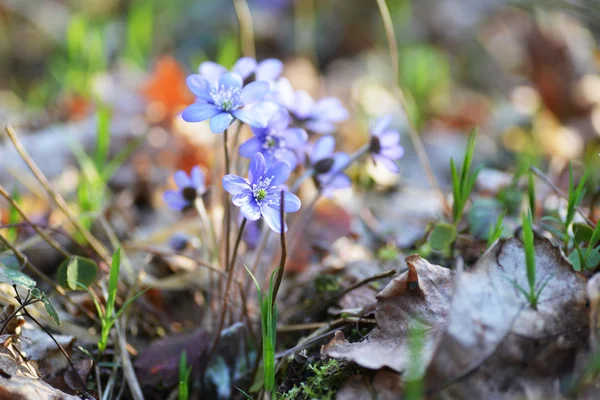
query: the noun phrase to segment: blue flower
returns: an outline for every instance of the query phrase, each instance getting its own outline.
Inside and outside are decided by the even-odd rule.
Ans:
[[[277,162],[285,162],[293,171],[298,163],[298,154],[308,141],[308,135],[302,128],[289,128],[290,118],[289,113],[281,108],[271,119],[266,128],[252,128],[254,136],[242,144],[239,148],[239,153],[242,157],[251,158],[255,153],[259,152],[263,154],[266,164],[266,168],[269,168]]]
[[[369,151],[375,163],[380,162],[390,171],[394,173],[399,173],[399,168],[396,162],[398,160],[404,155],[404,148],[399,144],[400,140],[400,135],[398,131],[390,130],[387,129],[392,120],[392,116],[384,116],[379,118],[373,123],[370,131],[371,135],[371,139],[369,147]]]
[[[202,75],[195,74],[188,76],[186,83],[197,98],[195,103],[187,107],[182,114],[182,118],[188,122],[198,122],[210,119],[210,125],[212,132],[217,133],[223,132],[236,118],[251,126],[266,127],[270,117],[277,109],[273,103],[260,101],[269,90],[269,83],[262,81],[252,82],[244,87],[242,76],[234,72],[226,72],[216,81],[210,81]]]
[[[164,200],[170,208],[179,211],[183,211],[194,206],[194,202],[198,197],[203,195],[206,191],[205,184],[205,178],[203,173],[199,166],[192,167],[190,177],[182,170],[175,172],[174,177],[178,190],[169,190],[165,192],[163,196]]]
[[[248,179],[232,174],[224,175],[222,182],[225,190],[233,195],[232,201],[234,205],[238,206],[243,216],[250,221],[256,221],[262,216],[273,231],[281,232],[282,228],[280,218],[280,193],[284,189],[284,212],[294,212],[299,210],[301,204],[299,198],[293,194],[285,190],[284,183],[288,178],[291,171],[289,166],[283,162],[275,163],[271,168],[266,169],[264,156],[260,153],[256,153],[251,159],[248,174]],[[284,222],[283,230],[287,232],[287,226]]]
[[[333,190],[346,188],[351,186],[351,180],[343,171],[348,165],[350,158],[346,153],[340,152],[334,152],[335,144],[335,139],[331,136],[323,136],[315,142],[309,154],[310,163],[314,171],[314,177],[318,184],[323,187],[325,196],[330,196]]]
[[[236,62],[231,71],[239,74],[244,81],[254,73],[256,81],[275,81],[281,74],[283,70],[283,64],[280,60],[272,58],[264,60],[258,63],[253,57],[242,57]],[[210,83],[216,83],[224,74],[228,72],[227,68],[219,64],[209,61],[200,64],[199,71],[200,75],[207,79]]]
[[[348,120],[349,114],[338,99],[332,97],[324,98],[315,102],[307,92],[303,91],[294,92],[293,88],[287,79],[281,78],[277,83],[276,92],[275,96],[278,103],[291,112],[298,121],[303,123],[304,127],[309,130],[321,134],[330,134],[334,132],[336,128],[336,124]]]

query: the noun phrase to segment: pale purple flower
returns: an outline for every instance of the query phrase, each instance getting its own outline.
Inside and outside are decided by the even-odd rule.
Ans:
[[[206,191],[204,174],[199,166],[194,166],[189,176],[182,170],[176,171],[174,175],[174,180],[179,190],[169,190],[165,192],[163,196],[164,200],[170,208],[179,211],[183,211],[194,206],[194,202],[198,197],[203,195]]]
[[[261,101],[269,89],[269,83],[262,81],[253,82],[244,86],[242,76],[234,72],[228,72],[221,75],[217,81],[210,80],[201,75],[195,74],[188,76],[186,83],[196,97],[196,102],[185,109],[182,114],[182,118],[188,122],[198,122],[210,119],[210,125],[212,132],[217,133],[223,132],[236,118],[251,126],[266,127],[271,116],[277,109],[272,103]]]
[[[233,195],[232,201],[234,205],[239,206],[243,216],[250,221],[256,221],[262,216],[272,230],[280,233],[282,229],[280,218],[281,198],[281,191],[284,190],[284,212],[297,212],[301,206],[300,199],[295,195],[285,190],[284,182],[288,179],[291,171],[289,166],[283,162],[275,163],[271,168],[266,169],[264,156],[260,153],[256,153],[251,159],[248,172],[248,179],[233,174],[225,175],[222,180],[223,186],[226,191]],[[283,230],[287,232],[287,226],[284,222]]]
[[[266,128],[252,128],[254,136],[242,144],[239,148],[239,154],[243,157],[252,158],[255,153],[259,152],[263,154],[266,164],[266,168],[269,168],[277,162],[285,162],[293,171],[298,163],[298,154],[308,141],[308,136],[305,130],[300,128],[289,127],[290,121],[289,113],[283,109],[279,109],[279,111],[273,115]]]
[[[274,81],[279,78],[283,70],[283,64],[280,60],[273,58],[266,59],[258,63],[253,57],[242,57],[236,62],[231,71],[239,74],[244,81],[254,73],[256,81]],[[229,70],[223,66],[214,62],[208,61],[199,65],[199,74],[204,77],[210,82],[215,83]]]
[[[324,187],[324,195],[330,195],[333,190],[346,188],[351,186],[351,180],[343,171],[347,168],[350,158],[346,153],[340,152],[334,152],[335,146],[335,141],[333,137],[328,135],[320,138],[315,142],[309,154],[310,163],[314,171],[314,177],[318,184]]]
[[[392,118],[390,115],[381,117],[374,121],[370,130],[371,136],[369,151],[375,163],[379,162],[385,166],[390,171],[394,173],[399,173],[399,168],[396,162],[398,160],[404,155],[404,148],[399,144],[400,140],[400,135],[398,131],[388,129],[389,124],[391,123]]]
[[[278,80],[275,90],[275,96],[276,100],[281,106],[285,108],[308,130],[321,134],[332,134],[336,129],[336,124],[340,123],[348,119],[349,115],[348,111],[344,108],[339,99],[331,97],[321,99],[315,102],[307,92],[303,91],[294,91],[289,81],[285,77]]]

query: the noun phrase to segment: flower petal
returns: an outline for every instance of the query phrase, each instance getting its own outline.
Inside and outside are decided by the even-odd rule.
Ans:
[[[400,139],[400,135],[398,131],[385,131],[379,135],[380,143],[382,147],[387,147],[395,145],[399,143]]]
[[[232,113],[236,118],[252,127],[265,128],[268,123],[268,119],[261,111],[255,104],[251,106],[247,106],[237,110],[232,111]]]
[[[348,154],[342,152],[338,152],[333,155],[334,161],[330,171],[333,172],[339,172],[344,170],[349,166],[350,158]]]
[[[376,155],[374,153],[373,157],[376,162],[379,163],[383,164],[383,166],[391,172],[393,173],[397,173],[399,172],[399,168],[395,161],[387,157],[380,155],[382,154]]]
[[[268,128],[277,132],[281,132],[285,130],[290,123],[290,117],[289,113],[286,109],[282,107],[278,107],[271,117],[268,124]]]
[[[283,162],[276,162],[272,167],[268,169],[264,175],[269,178],[273,179],[270,184],[270,186],[278,186],[286,182],[289,177],[291,170],[289,165]]]
[[[398,160],[403,157],[404,153],[404,149],[401,145],[396,145],[394,146],[382,148],[380,154],[393,160]]]
[[[307,143],[308,139],[308,134],[304,129],[298,128],[291,128],[284,131],[283,136],[286,142],[287,148],[294,148],[294,149],[303,147]]]
[[[212,103],[214,101],[210,95],[211,86],[209,82],[206,78],[201,75],[197,74],[191,74],[186,79],[186,83],[188,87],[192,92],[195,96],[204,101]]]
[[[289,169],[293,171],[296,167],[298,163],[298,157],[295,152],[291,151],[292,150],[287,150],[278,156],[278,160],[276,161],[280,161],[285,163],[291,168]]]
[[[168,190],[163,195],[164,202],[165,201],[169,208],[179,211],[182,211],[189,203],[184,199],[179,191]]]
[[[194,103],[187,107],[182,113],[182,118],[187,122],[200,122],[208,119],[213,117],[218,114],[219,114],[220,110],[213,104],[205,103]]]
[[[334,133],[336,129],[335,125],[331,122],[326,120],[310,120],[306,122],[305,126],[307,130],[320,134],[330,134]]]
[[[327,120],[333,122],[342,122],[348,119],[349,115],[348,111],[343,106],[339,99],[331,97],[320,100],[315,104],[310,116],[311,118],[318,119],[322,119]]]
[[[280,233],[282,228],[281,225],[280,211],[274,208],[268,206],[264,206],[261,210],[263,216],[269,227],[275,232]],[[287,231],[287,226],[284,221],[284,231]]]
[[[262,142],[258,137],[253,137],[248,140],[240,145],[239,150],[239,154],[243,157],[247,158],[251,158],[254,154],[263,150],[262,146]]]
[[[295,212],[299,210],[301,206],[301,202],[299,198],[294,194],[290,192],[286,191],[284,193],[284,211],[287,212]]]
[[[251,192],[251,188],[249,182],[245,179],[239,176],[232,174],[227,174],[222,179],[222,184],[224,189],[228,192],[233,195],[241,194],[242,192],[247,191]]]
[[[207,61],[200,64],[199,69],[199,73],[206,78],[209,82],[214,83],[218,82],[220,78],[223,74],[227,72],[226,68],[218,64],[211,61]]]
[[[243,88],[240,97],[240,99],[244,105],[248,105],[257,102],[263,98],[269,90],[269,86],[267,82],[257,81],[250,83]]]
[[[334,150],[335,146],[335,139],[331,136],[325,136],[318,139],[314,144],[312,150],[309,155],[310,160],[312,164],[314,164],[319,161],[327,157],[331,156]]]
[[[374,121],[370,130],[371,134],[375,136],[380,136],[389,125],[391,123],[392,119],[392,115],[385,115],[380,117]]]
[[[192,185],[196,188],[199,193],[203,193],[205,190],[205,178],[202,169],[198,166],[194,166],[191,171],[191,175],[190,176]]]
[[[178,188],[181,189],[192,186],[191,181],[187,174],[183,170],[179,170],[174,173],[174,180]]]
[[[220,133],[227,129],[231,123],[235,119],[230,113],[226,112],[222,112],[211,118],[210,123],[210,128],[213,133]]]
[[[261,210],[259,206],[257,205],[255,201],[251,201],[250,203],[241,207],[240,210],[243,216],[247,219],[251,221],[255,221],[261,218]]]
[[[241,57],[235,64],[232,69],[232,71],[237,73],[244,79],[248,78],[256,69],[257,63],[255,59],[251,57]]]
[[[305,119],[309,117],[313,108],[314,104],[314,100],[312,98],[307,92],[303,91],[297,91],[295,97],[295,102],[294,107],[292,111],[299,119]]]
[[[254,196],[252,192],[248,190],[233,196],[232,201],[233,204],[237,206],[244,206],[248,204],[252,201],[254,200]]]
[[[257,81],[272,81],[277,79],[282,74],[283,68],[283,64],[280,60],[273,58],[263,60],[263,61],[258,64],[255,75]]]
[[[221,76],[218,82],[220,88],[222,87],[226,89],[241,89],[243,85],[243,79],[238,73],[232,72],[227,72]]]
[[[275,97],[278,103],[287,108],[288,110],[293,111],[295,104],[295,93],[289,81],[285,78],[280,78],[277,82],[275,90]]]
[[[248,178],[251,184],[253,184],[264,174],[265,168],[265,161],[264,156],[260,153],[255,153],[252,157],[250,163],[248,171]]]

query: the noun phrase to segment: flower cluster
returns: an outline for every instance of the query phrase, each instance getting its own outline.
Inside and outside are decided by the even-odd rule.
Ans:
[[[231,194],[233,204],[239,207],[241,215],[247,220],[256,221],[262,218],[271,229],[278,232],[288,229],[280,219],[280,195],[284,190],[284,212],[294,212],[300,209],[300,199],[293,193],[305,178],[312,178],[321,195],[331,195],[335,190],[351,187],[351,180],[344,170],[363,155],[369,154],[375,163],[379,163],[395,174],[399,171],[397,162],[403,155],[399,132],[389,129],[392,120],[391,116],[380,117],[372,124],[369,143],[353,154],[336,151],[336,141],[333,135],[340,124],[349,118],[349,113],[339,99],[330,97],[315,100],[305,91],[295,91],[289,81],[282,77],[283,65],[280,60],[270,59],[259,62],[249,57],[242,57],[230,70],[213,62],[202,62],[197,73],[189,76],[185,82],[197,100],[183,111],[182,118],[190,123],[210,120],[210,128],[215,133],[224,132],[236,120],[251,127],[252,135],[236,149],[240,156],[250,160],[248,178],[228,173],[222,180],[223,188]],[[171,208],[182,211],[194,205],[194,200],[205,191],[204,178],[200,169],[196,166],[188,177],[182,170],[174,174],[178,190],[165,192],[164,199]],[[297,169],[304,169],[304,173],[299,174],[290,191],[285,185],[290,175]]]

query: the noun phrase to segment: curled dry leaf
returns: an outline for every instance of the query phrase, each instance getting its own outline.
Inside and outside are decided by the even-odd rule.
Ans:
[[[535,239],[536,261],[536,287],[548,281],[540,296],[537,310],[532,309],[523,295],[515,288],[515,284],[528,288],[523,245],[518,239],[513,238],[492,248],[467,272],[458,272],[447,325],[428,368],[427,379],[429,390],[446,388],[446,393],[460,397],[467,395],[482,398],[488,398],[514,391],[521,394],[534,390],[538,393],[556,393],[556,380],[548,377],[557,377],[565,374],[576,349],[586,342],[586,327],[589,321],[586,308],[585,277],[575,273],[561,251],[545,239]]]
[[[426,326],[421,357],[426,372],[425,376],[427,391],[440,392],[446,398],[504,398],[508,396],[543,396],[553,398],[560,397],[559,380],[572,372],[576,351],[587,346],[588,311],[586,307],[586,279],[575,272],[560,250],[545,239],[536,238],[536,286],[548,282],[540,295],[537,310],[532,309],[524,296],[514,285],[528,288],[523,244],[515,238],[495,245],[468,271],[458,270],[455,280],[452,272],[431,264],[417,256],[408,257],[407,262],[418,275],[418,290],[411,290],[408,272],[395,279],[377,297],[377,327],[365,342],[350,343],[339,335],[328,345],[323,348],[323,354],[336,358],[347,358],[366,368],[378,369],[386,366],[403,373],[407,368],[411,352],[407,342],[408,330],[417,321]],[[591,309],[598,310],[597,303]]]
[[[418,326],[424,326],[426,330],[423,345],[422,360],[428,360],[433,352],[436,337],[440,335],[446,319],[452,290],[454,272],[443,267],[431,264],[416,254],[405,259],[410,269],[389,283],[377,296],[376,318],[378,326],[365,341],[358,343],[349,343],[339,331],[332,342],[322,348],[322,354],[330,357],[349,359],[366,368],[375,369],[388,367],[402,374],[410,364],[409,331]]]

